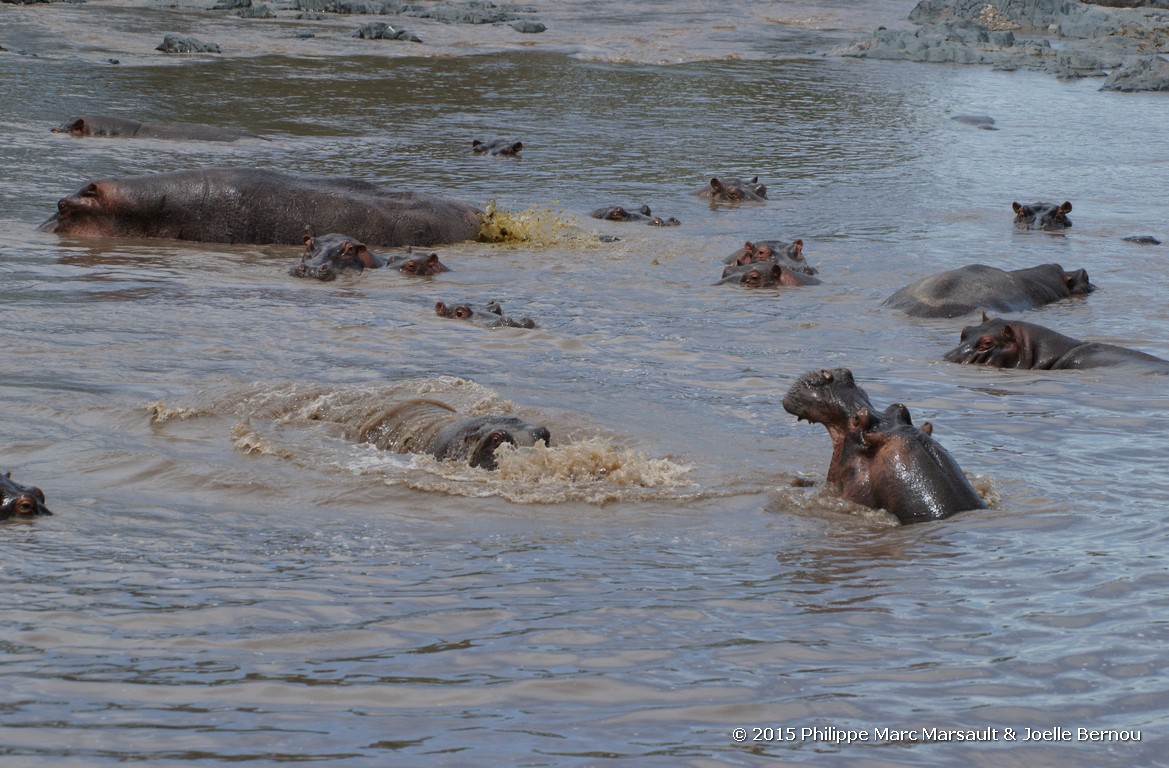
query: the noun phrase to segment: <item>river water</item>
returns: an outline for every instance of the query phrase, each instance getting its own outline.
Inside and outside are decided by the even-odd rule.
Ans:
[[[1087,270],[1100,290],[1026,315],[1071,336],[1124,344],[1168,358],[1165,247],[1129,244],[1126,235],[1168,236],[1166,96],[1098,92],[1099,81],[1061,81],[1035,73],[828,58],[819,53],[881,25],[902,25],[911,3],[722,3],[540,3],[546,33],[403,19],[425,43],[351,39],[362,18],[244,20],[194,7],[116,1],[0,8],[1,262],[3,278],[2,468],[44,489],[55,516],[2,527],[0,763],[25,766],[277,764],[479,766],[744,766],[783,764],[1026,766],[1168,765],[1156,749],[1168,721],[1169,553],[1166,378],[1119,372],[1000,372],[942,362],[969,318],[917,321],[881,307],[886,295],[928,273],[976,262],[1011,268],[1050,262]],[[530,240],[437,248],[453,272],[429,279],[373,271],[325,284],[288,277],[297,247],[74,239],[37,231],[59,199],[92,178],[213,165],[253,166],[360,178],[446,194],[513,214]],[[831,446],[823,427],[796,422],[779,403],[796,376],[819,367],[849,367],[879,406],[903,401],[968,472],[992,508],[906,528],[820,492]],[[510,412],[551,429],[552,446],[505,454],[496,473],[377,450],[350,440],[355,412],[421,395],[474,412]],[[724,257],[748,239],[801,239],[822,286],[757,291],[715,284]],[[86,111],[241,127],[271,138],[230,143],[70,138],[47,129]],[[486,330],[434,316],[435,301],[494,300],[540,327]],[[1074,227],[1061,236],[1012,231],[1010,201],[1072,200]],[[760,175],[768,203],[712,207],[692,192],[716,175]],[[589,219],[593,207],[644,204],[683,223],[669,230]],[[166,56],[153,50],[167,31],[221,44],[223,55]],[[523,159],[472,157],[472,138],[521,138]],[[957,114],[993,115],[996,132],[955,123]],[[1109,741],[1076,729],[1123,731],[1141,741]]]

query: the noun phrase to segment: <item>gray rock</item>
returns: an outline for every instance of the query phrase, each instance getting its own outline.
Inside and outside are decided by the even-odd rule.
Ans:
[[[828,52],[835,55],[916,61],[988,65],[999,70],[1033,69],[1063,78],[1106,77],[1104,90],[1169,90],[1169,63],[1154,54],[1169,35],[1169,12],[1157,9],[1109,8],[1067,0],[1000,0],[994,4],[981,0],[921,0],[908,18],[921,26],[915,30],[877,30],[869,36]],[[1060,39],[1059,47],[1051,45],[1050,36]]]
[[[220,45],[216,44],[206,44],[194,38],[187,37],[171,33],[164,35],[164,41],[155,49],[167,53],[181,53],[202,52],[221,53]]]

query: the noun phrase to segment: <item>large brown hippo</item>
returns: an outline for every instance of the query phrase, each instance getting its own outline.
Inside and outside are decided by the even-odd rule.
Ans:
[[[50,515],[52,514],[45,505],[45,497],[41,489],[33,486],[25,486],[11,480],[11,471],[4,475],[0,475],[0,520]]]
[[[518,321],[503,313],[502,306],[497,300],[481,305],[468,303],[448,304],[439,300],[434,307],[437,316],[447,318],[465,320],[485,328],[508,327],[529,328],[536,328],[536,323],[526,316]]]
[[[1066,201],[1061,204],[1041,202],[1025,205],[1015,202],[1011,203],[1015,214],[1014,224],[1016,228],[1024,230],[1061,231],[1073,226],[1071,222],[1067,215],[1072,209],[1072,204]]]
[[[200,124],[179,122],[151,123],[107,115],[82,115],[70,117],[60,126],[50,130],[55,133],[67,133],[75,136],[88,137],[92,136],[181,140],[218,141],[232,142],[244,138],[264,138],[259,135],[239,130]]]
[[[1065,271],[1059,264],[1046,264],[1010,271],[979,264],[974,264],[933,275],[902,288],[885,300],[884,304],[914,316],[938,318],[953,318],[978,309],[1007,313],[1027,310],[1074,295],[1086,294],[1096,289],[1085,270]]]
[[[355,178],[303,176],[256,168],[214,168],[96,180],[58,202],[58,213],[42,224],[41,230],[82,236],[173,239],[205,242],[267,244],[299,244],[304,232],[345,232],[363,243],[386,246],[431,245],[476,239],[480,231],[482,212],[473,206],[447,198],[408,190],[390,190]]]
[[[754,288],[761,287],[818,285],[822,282],[814,276],[800,271],[796,271],[782,264],[772,261],[760,261],[739,266],[729,265],[725,267],[722,277],[715,285],[732,283]]]
[[[405,453],[427,453],[440,460],[464,461],[475,467],[491,470],[498,468],[495,452],[502,445],[533,446],[539,441],[550,443],[550,434],[547,428],[530,424],[516,417],[501,415],[466,416],[438,400],[414,399],[396,405],[371,417],[358,429],[357,440],[374,444],[382,449]]]
[[[736,177],[725,176],[711,178],[709,185],[697,190],[697,194],[703,197],[709,198],[714,202],[732,202],[753,201],[762,202],[767,198],[767,189],[765,185],[758,182],[758,176],[747,179],[743,179]]]
[[[722,260],[725,265],[741,265],[763,261],[776,261],[792,270],[811,275],[817,274],[818,270],[807,263],[803,255],[803,241],[799,239],[792,242],[773,240],[746,241],[745,245]]]
[[[904,524],[945,518],[958,512],[986,507],[955,461],[932,437],[932,427],[928,422],[917,428],[912,423],[908,409],[902,404],[892,404],[882,413],[877,412],[863,389],[859,387],[848,369],[810,371],[798,380],[784,397],[783,408],[798,418],[825,425],[832,440],[833,451],[826,482],[849,501],[893,513]]]
[[[1042,326],[1017,320],[988,319],[984,313],[981,325],[967,327],[962,330],[959,345],[944,356],[949,362],[983,365],[1002,368],[1054,370],[1125,366],[1131,366],[1162,373],[1169,373],[1169,361],[1143,352],[1112,344],[1083,341],[1069,337]]]

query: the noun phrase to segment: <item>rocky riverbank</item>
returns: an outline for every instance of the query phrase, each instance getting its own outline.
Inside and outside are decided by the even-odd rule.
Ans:
[[[922,0],[908,16],[917,29],[893,30],[882,27],[865,37],[828,52],[832,55],[927,62],[988,65],[1001,70],[1027,69],[1044,71],[1063,78],[1103,77],[1102,90],[1129,91],[1169,91],[1169,61],[1161,55],[1169,46],[1169,9],[1158,7],[1109,7],[1066,0],[999,0],[993,4],[983,0]]]

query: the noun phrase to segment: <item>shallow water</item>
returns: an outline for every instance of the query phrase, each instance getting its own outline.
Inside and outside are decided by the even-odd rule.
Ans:
[[[970,318],[915,321],[879,306],[895,289],[928,273],[977,261],[1007,268],[1051,262],[1088,270],[1099,291],[1027,314],[1069,335],[1129,345],[1167,358],[1164,248],[1122,242],[1128,234],[1169,235],[1164,95],[1098,93],[1098,81],[1064,82],[1031,73],[824,58],[817,53],[879,24],[902,24],[909,4],[732,4],[717,18],[701,4],[548,4],[544,35],[406,21],[427,43],[349,40],[360,19],[329,17],[312,40],[293,42],[304,21],[250,22],[188,7],[136,10],[131,3],[6,7],[0,12],[1,260],[8,339],[0,408],[2,467],[45,490],[53,517],[3,527],[0,754],[23,766],[317,762],[329,765],[687,765],[827,764],[846,756],[850,765],[1155,765],[1166,716],[1167,563],[1166,378],[1120,372],[999,372],[941,362]],[[416,187],[530,216],[537,241],[437,248],[454,271],[428,280],[372,271],[323,284],[288,277],[299,248],[66,238],[36,231],[59,199],[94,177],[241,164]],[[969,473],[993,509],[905,528],[819,492],[831,445],[822,427],[796,423],[779,405],[786,388],[807,369],[848,366],[879,406],[903,401]],[[383,402],[422,395],[474,412],[505,411],[550,427],[553,446],[506,453],[496,474],[353,443],[354,416]],[[271,138],[230,144],[74,139],[47,129],[86,111],[237,126]],[[801,237],[823,286],[755,291],[715,285],[724,258],[747,239]],[[540,328],[487,330],[434,316],[434,301],[495,300]],[[1061,237],[1012,231],[1010,201],[1072,200],[1074,227]],[[692,193],[718,174],[760,175],[769,202],[713,208]],[[587,218],[599,205],[643,203],[684,223],[668,230]],[[221,43],[224,56],[165,57],[152,51],[167,30]],[[472,157],[471,139],[520,137],[523,159]],[[926,728],[999,729],[975,744],[929,741]],[[1079,727],[1141,731],[1141,742],[1075,741]],[[1008,742],[1005,729],[1071,729],[1071,740]],[[954,123],[956,114],[993,115],[997,132]],[[756,729],[792,727],[792,740]],[[870,740],[840,744],[850,728]]]

